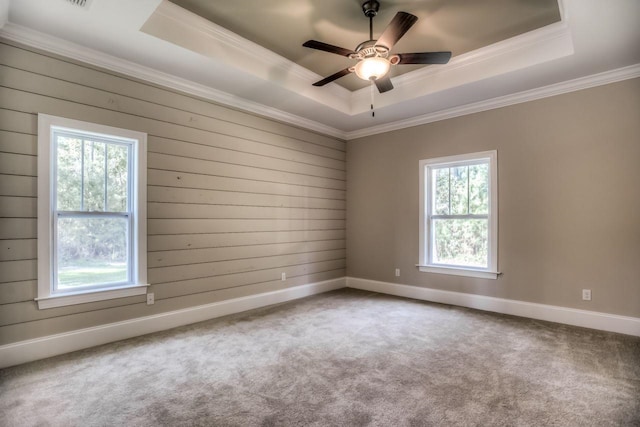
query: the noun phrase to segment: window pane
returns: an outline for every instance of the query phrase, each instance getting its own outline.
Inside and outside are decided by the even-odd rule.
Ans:
[[[106,144],[89,140],[85,140],[84,153],[84,211],[104,211],[105,197],[105,150]]]
[[[450,168],[451,204],[451,215],[464,215],[468,214],[468,166],[461,166],[459,167]]]
[[[58,289],[62,289],[94,284],[118,282],[128,282],[127,247],[127,218],[62,217],[58,219],[57,285]]]
[[[489,199],[488,195],[489,181],[489,164],[481,164],[479,165],[469,166],[469,177],[470,195],[469,206],[470,214],[489,214]]]
[[[449,215],[449,168],[433,169],[432,179],[434,183],[434,199],[433,197],[434,214],[439,215]]]
[[[111,212],[122,212],[127,211],[128,173],[128,146],[113,144],[107,146],[108,167],[107,188],[107,201],[108,203],[107,210]]]
[[[484,219],[440,219],[438,220],[433,220],[434,240],[433,262],[437,264],[454,265],[487,268],[488,234],[488,220]]]
[[[81,190],[82,168],[82,140],[75,138],[58,135],[56,137],[56,155],[57,175],[56,188],[57,210],[73,211],[77,211],[81,210]]]

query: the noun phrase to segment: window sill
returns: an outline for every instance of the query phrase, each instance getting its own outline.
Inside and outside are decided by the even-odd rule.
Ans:
[[[50,296],[36,299],[39,309],[45,309],[85,303],[126,297],[146,294],[147,290],[148,284],[129,286],[121,288],[115,288],[100,290],[93,290],[75,293],[68,293]]]
[[[483,270],[468,269],[460,268],[436,266],[422,265],[416,265],[420,272],[424,272],[442,274],[461,276],[490,279],[496,280],[500,272],[495,272]]]

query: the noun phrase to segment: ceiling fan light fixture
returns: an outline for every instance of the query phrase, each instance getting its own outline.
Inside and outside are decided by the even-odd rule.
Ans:
[[[378,57],[371,57],[367,58],[364,58],[355,65],[355,73],[360,78],[367,81],[378,79],[386,75],[390,68],[390,62],[386,58]]]
[[[391,65],[406,64],[446,64],[451,56],[451,52],[424,52],[396,54],[389,56],[390,51],[400,39],[418,20],[417,16],[401,11],[396,14],[377,40],[373,39],[373,17],[377,14],[380,5],[378,0],[367,0],[362,3],[362,10],[369,19],[369,39],[361,43],[353,50],[343,48],[314,40],[307,40],[302,46],[339,55],[358,61],[354,66],[343,69],[314,83],[313,86],[323,86],[349,74],[355,72],[358,77],[366,81],[374,82],[379,92],[383,93],[393,89],[391,81],[387,75]]]

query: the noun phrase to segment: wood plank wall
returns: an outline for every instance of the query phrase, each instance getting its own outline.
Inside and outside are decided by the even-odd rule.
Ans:
[[[0,39],[0,345],[107,323],[345,276],[345,142],[238,111],[9,42]],[[37,204],[37,113],[45,113],[148,133],[148,277],[157,302],[147,307],[144,295],[39,311],[34,300],[37,290],[36,228]],[[280,280],[282,271],[288,275],[285,283]]]

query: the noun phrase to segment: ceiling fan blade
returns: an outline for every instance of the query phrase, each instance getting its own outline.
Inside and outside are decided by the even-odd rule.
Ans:
[[[393,89],[394,88],[389,76],[389,75],[384,76],[384,77],[374,80],[374,82],[380,93],[383,93]]]
[[[448,63],[453,53],[444,51],[442,52],[433,52],[411,53],[407,53],[397,54],[398,58],[399,56],[398,64],[444,64]]]
[[[343,56],[347,56],[357,53],[352,50],[347,49],[314,40],[309,40],[303,44],[303,46],[314,49],[336,54]]]
[[[346,75],[351,73],[352,68],[346,68],[344,69],[339,71],[315,83],[313,83],[313,86],[324,86],[324,85],[340,78]]]
[[[390,49],[394,46],[397,42],[415,23],[418,19],[416,16],[406,12],[398,12],[389,24],[375,44],[378,45],[382,45]]]

